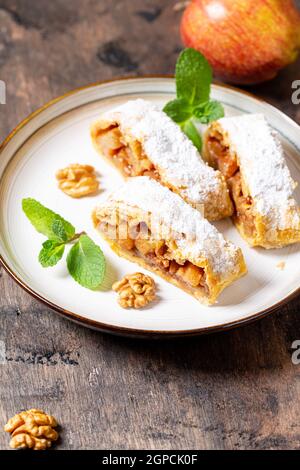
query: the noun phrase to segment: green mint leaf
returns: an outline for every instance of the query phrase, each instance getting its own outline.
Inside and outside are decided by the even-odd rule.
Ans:
[[[185,101],[194,106],[209,100],[212,78],[212,69],[205,57],[199,52],[191,48],[187,48],[181,53],[177,61],[176,68],[176,80],[177,98]]]
[[[200,152],[202,148],[202,139],[197,129],[193,123],[191,119],[187,121],[181,126],[181,127],[183,131],[189,138],[193,143],[198,150]]]
[[[216,101],[208,101],[210,102],[204,103],[196,107],[193,112],[194,117],[199,121],[204,124],[207,124],[213,121],[215,121],[225,116],[224,109],[222,105],[222,104]]]
[[[63,242],[69,241],[68,240],[69,238],[64,224],[61,219],[55,219],[53,222],[52,226],[52,230],[56,237],[62,241]]]
[[[48,240],[42,244],[43,247],[40,252],[39,255],[39,260],[40,264],[44,267],[51,267],[57,264],[58,262],[62,257],[64,253],[65,245],[57,242],[53,240]]]
[[[71,239],[75,233],[75,229],[72,224],[71,224],[65,220],[60,216],[51,210],[42,205],[41,203],[34,199],[30,198],[27,198],[22,200],[22,207],[24,212],[36,230],[52,240],[62,241],[62,237],[57,235],[59,230],[55,224],[56,221],[59,221],[61,226],[63,226],[67,239]],[[53,227],[54,225],[55,229],[57,233],[54,232]]]
[[[167,103],[163,110],[174,122],[178,123],[182,123],[189,119],[191,117],[192,117],[193,108],[185,101],[181,99],[176,99]]]
[[[91,289],[95,289],[100,286],[103,281],[105,273],[105,267],[106,265],[104,256],[100,248],[86,235],[81,235],[79,239],[69,252],[67,259],[67,266],[70,274],[78,283],[84,287]]]

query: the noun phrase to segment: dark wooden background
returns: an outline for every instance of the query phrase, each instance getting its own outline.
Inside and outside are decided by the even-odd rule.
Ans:
[[[127,448],[172,449],[285,449],[300,448],[300,367],[291,363],[291,343],[300,337],[299,301],[292,302],[270,317],[249,326],[225,333],[185,340],[154,342],[114,337],[87,330],[61,318],[25,293],[1,269],[0,274],[0,340],[4,341],[6,349],[6,363],[0,366],[0,424],[19,410],[32,407],[43,408],[57,417],[62,426],[61,440],[57,449],[123,449]],[[0,78],[7,83],[7,106],[0,106],[0,136],[1,140],[24,117],[50,99],[82,85],[116,76],[172,73],[177,55],[181,48],[178,26],[181,13],[174,10],[175,1],[171,0],[0,0]],[[275,81],[250,90],[277,106],[300,123],[300,108],[291,104],[291,82],[300,78],[300,61],[285,70]],[[9,437],[0,431],[0,449],[8,448]]]

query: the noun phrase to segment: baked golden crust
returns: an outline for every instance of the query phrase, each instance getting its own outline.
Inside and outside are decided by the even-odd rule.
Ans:
[[[194,209],[185,203],[181,198],[150,178],[144,177],[130,178],[127,183],[104,203],[95,209],[92,216],[94,224],[111,247],[117,254],[157,274],[169,282],[192,295],[201,302],[208,305],[215,303],[221,292],[234,281],[246,273],[246,268],[242,252],[231,243],[226,241],[218,231]]]
[[[120,247],[117,242],[110,239],[101,232],[103,237],[109,244],[112,249],[117,255],[137,264],[143,268],[148,270],[159,276],[189,294],[193,296],[202,303],[208,305],[213,305],[217,300],[222,291],[238,278],[237,277],[236,272],[231,272],[223,283],[219,282],[216,278],[211,277],[208,281],[209,282],[210,292],[208,296],[201,292],[199,292],[199,289],[188,286],[157,266],[152,265],[148,262],[133,252],[130,252]],[[246,273],[246,266],[242,254],[236,260],[239,267],[239,277]],[[205,271],[205,263],[201,262],[199,263]]]
[[[215,171],[203,162],[200,155],[191,142],[174,122],[170,120],[166,114],[156,108],[150,103],[140,100],[135,100],[104,114],[91,128],[91,135],[93,144],[98,153],[121,172],[124,177],[147,176],[155,179],[179,195],[190,205],[205,214],[206,219],[217,220],[232,215],[233,209],[224,177],[219,171]]]
[[[278,248],[300,241],[300,211],[292,195],[296,185],[291,178],[284,157],[284,153],[277,136],[261,115],[251,115],[234,118],[225,118],[211,124],[204,137],[204,157],[210,165],[220,170],[226,179],[234,205],[234,211],[233,220],[240,233],[250,246],[260,246],[267,249]]]

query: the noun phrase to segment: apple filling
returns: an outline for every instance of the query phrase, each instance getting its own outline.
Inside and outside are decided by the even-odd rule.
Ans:
[[[245,196],[243,191],[241,179],[240,171],[237,171],[235,175],[228,179],[227,182],[229,187],[230,193],[234,202],[235,208],[235,212],[234,216],[238,223],[242,224],[245,234],[250,237],[254,235],[255,229],[255,219],[253,213],[253,209],[252,198],[249,196]]]
[[[125,143],[119,128],[119,126],[115,125],[101,131],[97,136],[97,144],[106,158],[111,159],[114,164],[121,172],[125,177],[144,176],[148,176],[159,180],[159,176],[154,166],[144,153],[141,144],[137,141],[130,143]]]
[[[207,142],[206,149],[210,161],[213,166],[221,171],[227,182],[234,205],[234,217],[237,222],[243,225],[243,228],[246,234],[250,236],[254,234],[255,228],[253,210],[253,202],[251,196],[246,194],[246,190],[243,186],[240,172],[236,155],[231,151],[224,141],[222,134],[215,130],[209,137]]]
[[[205,270],[178,255],[178,249],[175,241],[158,240],[157,238],[153,237],[150,230],[145,222],[136,222],[128,225],[125,221],[120,221],[117,230],[117,243],[122,249],[136,256],[145,260],[150,266],[166,275],[170,276],[181,284],[184,284],[188,290],[202,289],[207,294],[209,290],[206,281]],[[105,228],[100,223],[100,230],[109,233],[110,229],[105,222]]]

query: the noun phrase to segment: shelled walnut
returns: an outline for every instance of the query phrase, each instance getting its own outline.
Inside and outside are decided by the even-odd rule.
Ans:
[[[74,198],[79,198],[95,193],[99,189],[99,185],[94,168],[89,165],[74,164],[70,164],[69,166],[63,169],[57,171],[56,178],[58,181],[59,188],[64,192],[70,196]]]
[[[136,309],[144,307],[149,303],[155,299],[156,295],[156,286],[154,280],[149,276],[142,273],[137,272],[137,273],[126,275],[122,280],[117,282],[113,284],[112,289],[118,293],[119,297],[118,301],[122,308],[127,308],[137,308]]]
[[[52,443],[58,439],[58,433],[54,428],[58,426],[56,419],[52,416],[47,414],[43,411],[36,409],[30,409],[30,410],[22,412],[9,419],[4,428],[5,431],[11,433],[10,447],[14,449],[27,448],[35,450],[44,450],[51,447]]]

